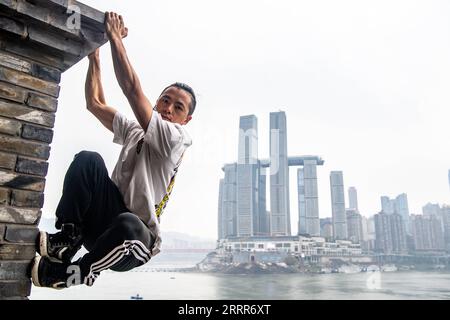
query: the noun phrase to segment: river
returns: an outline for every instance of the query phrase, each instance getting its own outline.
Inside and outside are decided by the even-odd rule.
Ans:
[[[192,266],[203,258],[205,254],[191,253],[173,253],[156,257],[145,266],[129,272],[122,272],[104,271],[92,287],[83,286],[75,286],[62,290],[57,290],[33,287],[30,299],[35,300],[84,299],[91,300],[127,300],[138,294],[145,300],[229,300],[233,299],[242,300],[265,299],[286,300],[319,299],[371,300],[384,299],[450,299],[450,271],[408,271],[343,274],[284,274],[262,275],[234,275],[176,272],[151,272],[149,268],[187,267]]]

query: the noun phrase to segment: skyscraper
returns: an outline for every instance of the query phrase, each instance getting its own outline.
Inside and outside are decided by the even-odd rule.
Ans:
[[[405,225],[405,230],[407,234],[411,235],[410,221],[409,214],[409,209],[408,205],[407,194],[403,193],[399,195],[393,200],[386,196],[382,196],[381,199],[382,212],[387,214],[391,214],[398,213],[402,218],[402,220]]]
[[[438,217],[433,215],[429,216],[418,215],[414,215],[411,221],[413,238],[414,242],[414,247],[416,251],[445,251],[445,242],[444,233],[441,227],[441,223]]]
[[[349,204],[348,208],[351,209],[355,209],[353,210],[359,211],[358,208],[357,191],[355,187],[349,187],[348,192]]]
[[[297,171],[297,178],[298,200],[299,219],[298,224],[298,234],[301,235],[305,235],[307,234],[306,221],[306,214],[305,193],[305,187],[304,172],[303,168],[299,168]]]
[[[444,234],[445,244],[447,252],[450,252],[450,206],[447,205],[443,205],[441,209],[441,213],[443,218],[444,224]]]
[[[385,254],[403,254],[407,252],[407,242],[406,238],[405,225],[400,215],[396,213],[388,214],[382,211],[374,216],[375,223],[376,239],[376,244],[375,246],[376,250]]]
[[[257,221],[259,215],[258,204],[258,186],[259,182],[258,167],[258,150],[257,119],[254,115],[240,116],[239,133],[238,158],[237,171],[237,236],[250,236],[254,235],[254,225]]]
[[[222,233],[224,238],[231,236],[236,236],[237,232],[237,215],[236,217],[237,209],[237,163],[227,164],[221,169],[224,171],[224,175],[222,191],[222,210],[221,208],[222,216]]]
[[[319,218],[318,197],[317,174],[317,162],[314,160],[305,160],[303,168],[298,169],[297,175],[298,187],[299,211],[299,217],[298,234],[308,234],[312,236],[320,236],[320,223]]]
[[[406,225],[403,219],[402,215],[396,213],[389,216],[390,223],[391,227],[392,241],[393,252],[396,253],[403,254],[407,252],[407,240]]]
[[[347,224],[348,240],[350,240],[354,243],[361,243],[363,239],[363,233],[362,218],[361,216],[356,209],[346,209]]]
[[[374,250],[376,246],[376,235],[375,220],[374,216],[372,216],[367,219],[367,246],[368,250]]]
[[[424,216],[435,216],[437,217],[441,215],[441,209],[439,204],[437,204],[427,203],[426,205],[422,207],[422,211]]]
[[[264,168],[260,165],[258,169],[259,180],[258,193],[258,208],[259,212],[257,222],[254,229],[254,235],[267,236],[270,234],[269,221],[270,218],[266,209],[266,173],[265,175],[266,168]]]
[[[393,214],[395,211],[395,200],[391,200],[389,197],[385,196],[381,196],[381,202],[382,212],[388,214]]]
[[[238,156],[238,164],[257,164],[258,158],[258,138],[257,117],[254,115],[249,115],[240,117],[239,128]]]
[[[386,254],[393,252],[392,236],[389,218],[389,214],[388,214],[383,211],[378,214],[374,214],[375,230],[376,235],[375,240],[375,247],[376,251],[381,252]]]
[[[407,195],[406,193],[401,193],[403,194],[398,195],[395,200],[395,207],[396,211],[402,218],[403,222],[405,225],[405,230],[408,235],[411,235],[410,218],[408,202]]]
[[[369,219],[366,217],[361,215],[362,236],[361,243],[361,248],[365,251],[369,251],[371,248],[369,241],[369,234],[368,225]]]
[[[345,204],[344,188],[343,179],[343,175],[342,171],[331,171],[330,175],[331,197],[332,207],[333,231],[334,237],[337,240],[345,240],[348,238],[346,221]]]
[[[446,221],[445,211],[441,208],[439,204],[437,204],[427,203],[426,205],[422,207],[423,216],[426,217],[435,217],[439,222],[441,226],[442,231],[445,231]]]
[[[223,191],[224,179],[221,179],[219,185],[218,214],[218,239],[222,239],[226,238],[226,232],[225,228],[226,222],[225,216],[223,213]]]
[[[270,113],[270,128],[271,132],[270,147],[270,160],[272,164],[277,162],[277,165],[270,165],[270,197],[271,219],[270,223],[272,236],[282,236],[291,235],[289,196],[289,172],[288,161],[287,138],[287,129],[286,116],[283,111]]]

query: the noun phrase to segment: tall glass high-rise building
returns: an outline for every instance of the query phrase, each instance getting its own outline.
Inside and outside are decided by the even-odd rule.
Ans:
[[[349,205],[348,207],[349,209],[353,209],[357,211],[359,211],[358,208],[357,191],[355,187],[349,187],[348,192]]]
[[[405,225],[405,230],[408,235],[411,235],[411,231],[410,216],[408,203],[407,194],[405,193],[401,193],[403,194],[398,195],[395,200],[396,208],[397,213],[401,216]]]
[[[271,132],[270,147],[270,160],[272,164],[277,162],[277,165],[270,165],[270,199],[271,219],[270,223],[272,236],[287,236],[291,235],[289,196],[289,172],[288,161],[287,138],[287,125],[285,112],[270,112],[270,128]]]
[[[348,238],[346,217],[345,206],[344,186],[343,179],[343,175],[342,171],[331,171],[330,175],[331,197],[332,207],[333,233],[335,240],[345,240]]]
[[[258,217],[259,210],[258,205],[258,189],[259,185],[258,166],[258,146],[257,119],[255,115],[240,116],[239,131],[238,156],[237,173],[237,236],[253,236],[255,227],[254,225]]]
[[[381,196],[381,202],[382,212],[387,214],[391,214],[395,213],[395,200],[388,198],[390,197],[385,196]]]
[[[226,222],[225,216],[223,213],[223,191],[224,179],[221,179],[219,185],[219,189],[218,210],[218,239],[222,239],[226,238],[226,232],[225,228]]]
[[[299,168],[297,172],[298,192],[299,219],[298,230],[298,234],[308,234],[312,236],[320,236],[320,227],[319,212],[318,197],[317,174],[317,160],[305,160],[303,168]]]
[[[303,168],[299,168],[297,171],[297,178],[298,200],[299,219],[298,224],[298,234],[301,235],[306,235],[307,233],[306,212],[305,189],[305,185],[304,172]]]
[[[258,160],[258,136],[257,117],[254,115],[249,115],[240,117],[239,128],[238,155],[238,164],[257,164]]]
[[[237,211],[237,163],[227,164],[221,169],[224,171],[224,177],[223,181],[222,190],[221,203],[222,208],[218,210],[222,215],[221,224],[222,224],[219,228],[219,235],[221,235],[225,238],[231,236],[236,236],[237,232],[237,225],[236,227],[237,217],[236,215]]]
[[[270,235],[270,218],[269,214],[267,210],[266,199],[266,180],[267,182],[266,168],[263,168],[260,163],[258,170],[259,179],[258,194],[258,206],[259,214],[257,220],[256,227],[254,231],[255,236],[261,235],[259,236],[266,236]]]

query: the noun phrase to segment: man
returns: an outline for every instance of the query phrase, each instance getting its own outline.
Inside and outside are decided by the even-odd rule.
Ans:
[[[129,61],[122,40],[128,33],[121,16],[114,13],[106,13],[105,21],[106,33],[110,43],[114,69],[118,82],[132,109],[137,121],[130,121],[106,103],[101,82],[99,55],[98,49],[89,56],[89,66],[86,79],[85,90],[87,108],[108,129],[114,133],[113,142],[124,145],[110,180],[103,160],[98,153],[83,151],[76,155],[65,176],[62,196],[56,211],[56,227],[60,232],[51,235],[41,230],[38,241],[38,253],[31,268],[33,285],[60,289],[75,284],[92,285],[102,270],[128,271],[147,262],[160,251],[161,241],[159,224],[161,215],[171,193],[177,171],[186,148],[191,145],[191,140],[182,126],[190,121],[196,105],[195,94],[189,86],[181,83],[172,84],[163,90],[154,109],[144,94],[138,78]],[[89,252],[73,263],[73,257],[83,244]]]

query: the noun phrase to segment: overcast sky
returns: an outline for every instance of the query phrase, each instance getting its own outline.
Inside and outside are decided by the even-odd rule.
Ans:
[[[394,197],[401,193],[408,193],[410,213],[421,213],[421,209],[427,202],[450,203],[450,193],[447,175],[450,168],[450,18],[450,1],[335,1],[189,0],[151,1],[85,0],[84,3],[103,11],[115,11],[123,15],[130,32],[125,42],[129,57],[142,82],[146,94],[153,103],[166,85],[176,81],[187,82],[197,91],[198,105],[192,121],[186,127],[193,139],[193,143],[182,164],[172,196],[161,220],[163,231],[175,231],[215,239],[217,234],[217,209],[219,180],[223,176],[222,165],[237,159],[239,115],[255,114],[258,118],[259,140],[259,157],[269,157],[269,112],[284,110],[287,116],[289,155],[319,155],[325,160],[324,166],[318,168],[319,200],[320,217],[331,216],[329,173],[334,170],[343,170],[345,189],[353,185],[357,188],[360,211],[365,217],[380,212],[380,195]],[[45,194],[44,216],[53,216],[60,196],[64,175],[75,153],[81,150],[93,150],[102,154],[111,174],[121,147],[112,143],[112,135],[84,107],[84,82],[87,63],[86,58],[63,74]],[[107,102],[129,117],[133,115],[116,82],[112,67],[109,43],[101,51],[104,85]],[[292,231],[296,234],[298,217],[296,178],[296,168],[291,168],[291,211]]]

